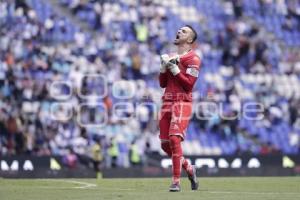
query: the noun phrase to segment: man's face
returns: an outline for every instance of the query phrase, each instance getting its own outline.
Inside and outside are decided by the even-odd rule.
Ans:
[[[189,44],[191,43],[193,38],[193,34],[192,30],[188,27],[185,27],[185,26],[181,28],[177,31],[176,37],[173,44],[178,45],[186,43],[190,43]]]

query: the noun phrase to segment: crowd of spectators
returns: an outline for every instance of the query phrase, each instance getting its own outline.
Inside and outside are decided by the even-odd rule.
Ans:
[[[137,3],[133,1],[111,1],[61,1],[63,5],[69,7],[74,16],[85,18],[80,13],[91,12],[95,14],[91,21],[87,21],[97,33],[95,38],[90,39],[79,29],[74,35],[71,42],[58,42],[56,37],[51,37],[52,27],[60,23],[61,17],[55,13],[48,19],[41,21],[30,4],[23,1],[3,0],[0,4],[0,155],[67,155],[72,154],[93,156],[93,151],[101,152],[105,161],[104,166],[127,166],[137,161],[146,163],[145,154],[161,153],[156,116],[160,105],[162,90],[158,87],[157,77],[159,70],[159,54],[174,51],[168,32],[172,32],[185,23],[180,23],[172,30],[165,28],[173,15],[167,7],[157,1],[142,0]],[[232,12],[228,11],[227,5],[220,3],[221,14],[232,15],[233,20],[223,20],[224,29],[218,32],[205,26],[213,19],[199,16],[200,44],[196,50],[203,58],[202,71],[194,93],[194,102],[216,102],[222,105],[222,111],[225,118],[220,117],[220,113],[208,112],[209,108],[205,107],[193,116],[186,143],[185,154],[206,154],[211,155],[243,153],[265,154],[276,153],[299,153],[300,133],[300,58],[299,49],[290,51],[282,47],[279,42],[266,36],[259,25],[245,19],[237,1],[230,1]],[[227,119],[239,114],[245,102],[260,102],[263,106],[263,120],[251,121],[241,118]],[[272,139],[279,131],[284,131],[283,136]],[[128,2],[127,12],[122,12],[124,2]],[[267,137],[261,136],[261,130],[266,130]],[[124,108],[115,111],[117,104]],[[285,140],[284,145],[276,143],[281,140]],[[140,155],[140,160],[130,155]],[[76,159],[71,155],[71,164]],[[199,115],[207,118],[199,120]],[[93,95],[102,96],[97,99]],[[105,126],[97,126],[103,122]]]

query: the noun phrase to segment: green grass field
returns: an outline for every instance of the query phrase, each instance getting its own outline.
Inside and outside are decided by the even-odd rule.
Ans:
[[[27,179],[0,179],[0,200],[79,200],[120,199],[129,200],[133,199],[144,200],[174,200],[199,199],[240,200],[300,200],[300,177],[274,177],[270,178],[254,177],[247,177],[245,178],[201,178],[201,188],[197,191],[191,191],[189,187],[189,181],[185,178],[182,179],[182,191],[179,193],[172,193],[168,192],[168,187],[171,179],[164,179],[160,178],[154,179],[35,179],[31,180]]]

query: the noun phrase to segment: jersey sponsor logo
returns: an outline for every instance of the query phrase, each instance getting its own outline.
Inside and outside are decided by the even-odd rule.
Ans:
[[[186,73],[192,76],[197,77],[198,77],[199,73],[199,72],[196,68],[192,67],[194,68],[189,67],[192,65],[187,66],[190,68],[187,68]],[[193,66],[195,66],[194,64]]]

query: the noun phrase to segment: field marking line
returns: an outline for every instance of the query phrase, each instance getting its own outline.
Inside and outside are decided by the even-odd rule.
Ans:
[[[83,189],[92,188],[97,186],[96,184],[90,183],[79,181],[66,180],[62,180],[60,181],[67,182],[77,184],[83,185],[82,186],[72,187],[75,189]]]
[[[57,189],[55,188],[63,189],[92,189],[98,186],[96,185],[98,184],[89,183],[81,181],[67,180],[52,180],[50,181],[59,182],[72,183],[76,184],[80,184],[82,186],[68,187],[52,187],[50,186],[40,187],[41,188]],[[126,188],[117,188],[101,187],[100,185],[99,190],[103,190],[120,191],[136,191],[136,189]]]
[[[64,186],[63,187],[53,186],[37,186],[34,188],[49,189],[95,189],[98,185],[93,183],[89,183],[81,181],[69,180],[49,179],[51,180],[47,180],[48,181],[55,182],[59,182],[72,183],[81,185],[82,186],[77,186],[71,187],[73,186],[68,187]],[[119,191],[137,191],[137,189],[131,188],[119,188],[103,187],[99,186],[98,189],[101,190]],[[41,178],[42,181],[46,181],[46,180],[42,180]]]
[[[77,184],[82,184],[83,186],[77,187],[73,187],[71,188],[78,189],[85,189],[97,187],[97,185],[95,184],[79,181],[66,180],[62,180],[60,181],[67,182]],[[101,189],[104,190],[110,190],[114,191],[112,190],[127,191],[134,191],[137,189],[123,188],[115,188],[103,187],[99,187],[100,191]]]
[[[94,187],[98,186],[96,184],[84,182],[83,181],[67,180],[52,180],[55,181],[59,181],[68,183],[72,183],[82,185],[80,186],[71,187],[69,188],[80,189],[85,189]]]
[[[62,188],[77,189],[87,189],[97,187],[97,185],[92,183],[83,182],[83,181],[67,180],[52,179],[49,181],[55,182],[62,182],[69,183],[78,184],[82,186],[68,187],[55,187],[49,186],[51,187],[46,186],[43,188]],[[50,180],[46,180],[48,181]]]

